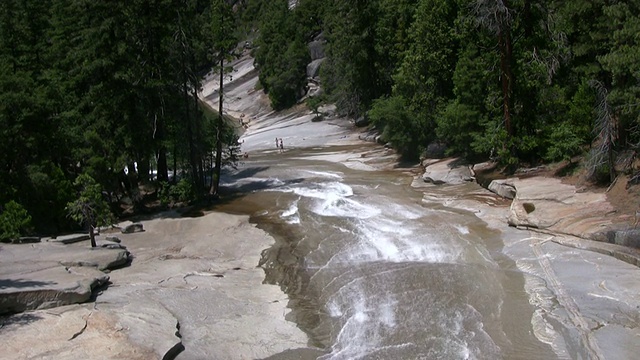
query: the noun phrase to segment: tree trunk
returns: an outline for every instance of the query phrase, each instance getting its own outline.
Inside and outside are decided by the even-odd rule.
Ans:
[[[185,78],[183,84],[183,91],[185,111],[185,119],[187,123],[186,129],[187,131],[187,138],[189,149],[189,161],[192,173],[192,181],[197,185],[197,176],[198,172],[194,141],[193,137],[192,120],[190,114],[190,105],[189,100],[188,85],[185,73]],[[186,69],[182,70],[186,73]]]
[[[503,97],[503,114],[505,123],[505,127],[509,140],[514,134],[511,117],[512,105],[512,94],[514,82],[511,65],[512,61],[512,44],[510,34],[510,28],[506,26],[501,29],[499,34],[500,56],[501,78]]]
[[[166,152],[166,147],[162,145],[161,145],[158,151],[157,170],[157,177],[158,181],[168,181],[168,168]]]
[[[93,248],[97,247],[94,230],[94,226],[90,224],[89,227],[89,232],[91,247]]]
[[[218,120],[216,128],[216,150],[215,163],[212,186],[210,193],[217,198],[219,195],[219,186],[221,170],[222,152],[222,141],[221,137],[223,124],[223,90],[224,68],[224,61],[223,52],[221,51],[220,67],[219,82],[220,80],[219,89],[219,99]]]

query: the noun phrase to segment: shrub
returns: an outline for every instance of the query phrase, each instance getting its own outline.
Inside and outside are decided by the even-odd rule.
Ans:
[[[0,241],[7,242],[20,237],[20,235],[26,233],[31,225],[31,217],[22,205],[12,200],[3,206],[3,210],[0,214]]]

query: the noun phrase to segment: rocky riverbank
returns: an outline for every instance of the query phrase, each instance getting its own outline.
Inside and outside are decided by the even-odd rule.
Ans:
[[[145,231],[118,235],[124,248],[90,250],[87,241],[64,245],[51,242],[1,246],[0,251],[0,303],[5,312],[24,312],[1,318],[0,331],[5,347],[3,357],[9,359],[92,359],[201,359],[205,358],[238,359],[314,357],[318,352],[307,347],[307,337],[295,324],[286,320],[288,298],[277,286],[263,284],[264,272],[258,265],[261,253],[273,243],[272,237],[248,222],[248,217],[214,212],[192,219],[170,211],[142,221]],[[433,161],[426,165],[426,174],[417,175],[413,184],[416,189],[442,189],[425,196],[424,202],[435,202],[474,213],[491,227],[518,239],[513,232],[528,231],[529,240],[505,244],[505,252],[524,268],[534,263],[542,270],[534,276],[547,279],[561,306],[544,309],[541,317],[568,310],[585,343],[592,344],[588,353],[598,357],[606,346],[628,346],[638,336],[638,325],[631,310],[640,302],[637,282],[633,282],[640,257],[635,249],[610,243],[619,238],[607,231],[632,228],[634,218],[627,213],[616,212],[606,196],[546,177],[515,178],[503,182],[497,195],[473,183],[474,169],[450,159]],[[287,148],[348,144],[359,141],[348,120],[338,118],[330,112],[323,122],[312,122],[313,114],[302,108],[279,114],[271,113],[263,93],[254,91],[257,75],[249,58],[239,60],[234,83],[227,89],[228,113],[242,119],[248,128],[244,136],[243,152],[272,150],[274,137],[284,138]],[[387,170],[397,165],[393,151],[381,149],[354,158],[332,159],[348,166]],[[624,306],[622,318],[598,318],[599,309],[612,309]],[[205,85],[202,97],[215,106],[214,78]],[[584,286],[565,286],[565,282],[575,285],[577,276],[586,276]],[[617,258],[635,267],[627,268],[615,262]],[[405,173],[415,173],[421,169],[411,167]]]
[[[0,251],[0,272],[2,279],[0,297],[4,311],[31,310],[3,318],[0,331],[5,347],[3,359],[76,359],[80,358],[123,359],[171,359],[177,356],[181,359],[223,358],[250,359],[263,358],[286,350],[306,347],[306,336],[292,323],[285,320],[287,299],[277,286],[262,284],[265,272],[257,266],[261,251],[272,244],[273,239],[249,223],[247,217],[218,213],[212,213],[196,218],[185,218],[176,213],[164,213],[143,222],[145,231],[118,235],[133,258],[130,265],[108,272],[106,253],[115,260],[123,250],[91,249],[87,241],[65,245],[46,243],[27,245],[3,245]],[[26,307],[7,306],[30,297]],[[92,300],[90,289],[103,285]],[[82,303],[88,300],[94,301],[83,304],[57,306],[72,302]]]

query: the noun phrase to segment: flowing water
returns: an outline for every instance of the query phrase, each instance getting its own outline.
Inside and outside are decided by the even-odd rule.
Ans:
[[[266,272],[266,282],[280,285],[289,296],[291,313],[287,316],[310,336],[310,345],[323,350],[317,355],[322,359],[552,359],[564,353],[563,343],[554,338],[546,339],[536,324],[536,302],[553,301],[544,297],[544,291],[534,300],[525,289],[533,283],[503,251],[505,233],[490,229],[471,212],[449,208],[437,202],[424,202],[422,192],[411,187],[412,175],[406,170],[373,170],[363,166],[345,166],[344,155],[363,150],[361,146],[353,147],[292,150],[280,153],[274,150],[255,153],[243,164],[228,185],[242,193],[241,199],[231,201],[222,210],[252,214],[250,220],[276,237],[277,243],[264,251],[262,265]],[[452,189],[436,187],[426,192],[466,191],[465,186]]]

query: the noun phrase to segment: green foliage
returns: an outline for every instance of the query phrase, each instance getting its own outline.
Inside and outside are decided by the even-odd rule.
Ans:
[[[377,99],[373,102],[373,106],[368,115],[375,126],[383,130],[382,135],[384,139],[392,144],[401,154],[410,159],[417,159],[422,151],[427,146],[427,136],[423,133],[424,127],[420,120],[416,118],[414,114],[410,112],[406,104],[406,100],[400,96],[393,96],[393,97]]]
[[[195,190],[193,186],[193,182],[185,178],[186,179],[181,179],[178,183],[170,188],[170,196],[174,201],[181,202],[187,202],[196,199],[196,194]]]
[[[570,124],[563,122],[554,127],[548,139],[548,143],[546,147],[547,151],[544,157],[546,161],[558,161],[562,160],[571,161],[571,158],[581,152],[582,141],[576,132],[574,127],[570,126]]]
[[[453,101],[445,107],[443,111],[438,116],[436,134],[441,139],[447,139],[447,152],[450,154],[460,154],[467,157],[471,157],[477,154],[473,146],[474,140],[482,136],[481,128],[477,125],[482,123],[481,114],[468,105],[462,104],[457,101]]]
[[[158,188],[158,198],[162,205],[164,206],[179,202],[188,202],[193,200],[196,198],[196,194],[193,183],[190,179],[184,178],[173,185],[165,181],[159,183]]]
[[[68,203],[66,208],[70,218],[79,223],[85,225],[91,229],[97,227],[111,225],[114,223],[114,218],[110,210],[109,205],[103,196],[101,187],[89,174],[80,174],[73,183],[79,189],[77,199]]]
[[[322,98],[317,96],[315,97],[309,97],[306,99],[306,103],[308,107],[312,110],[314,114],[319,115],[319,108],[323,102]]]
[[[25,234],[31,227],[31,223],[32,219],[24,207],[15,201],[11,200],[3,206],[0,215],[0,242],[7,242],[17,238]]]
[[[260,70],[260,82],[264,90],[269,96],[273,109],[280,110],[292,106],[297,102],[306,83],[306,66],[310,61],[310,56],[305,42],[306,36],[297,31],[295,14],[297,10],[289,11],[287,0],[274,0],[268,5],[260,27],[256,53],[256,62]]]

